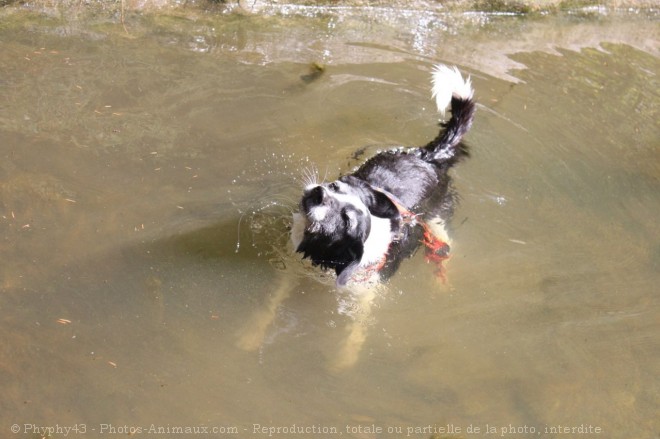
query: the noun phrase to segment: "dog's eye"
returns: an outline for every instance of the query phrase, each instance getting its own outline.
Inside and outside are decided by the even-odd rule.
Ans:
[[[351,219],[349,215],[345,209],[341,211],[341,217],[346,227],[349,227],[351,222]]]
[[[353,230],[357,226],[359,214],[355,211],[346,209],[341,210],[341,217],[343,221],[345,227],[349,230]]]

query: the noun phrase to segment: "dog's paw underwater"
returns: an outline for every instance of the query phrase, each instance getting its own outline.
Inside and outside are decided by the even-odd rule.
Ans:
[[[440,113],[444,115],[446,108],[450,107],[451,117],[441,124],[439,134],[425,146],[385,151],[370,158],[354,172],[329,183],[312,182],[306,185],[299,206],[299,212],[294,214],[291,237],[295,250],[311,261],[313,265],[336,272],[338,285],[343,286],[350,281],[357,282],[375,271],[380,279],[386,279],[394,273],[403,259],[410,257],[423,244],[430,258],[439,264],[448,257],[449,246],[444,227],[452,215],[456,197],[447,171],[466,154],[466,148],[460,142],[471,126],[476,109],[470,77],[464,78],[456,67],[439,65],[434,68],[432,76],[432,93]]]

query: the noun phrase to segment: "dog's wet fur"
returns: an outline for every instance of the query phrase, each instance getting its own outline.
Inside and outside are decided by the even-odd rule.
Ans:
[[[402,260],[412,255],[421,244],[423,232],[433,229],[440,239],[446,240],[444,225],[452,215],[456,199],[448,173],[449,169],[468,153],[461,141],[472,125],[476,108],[470,78],[464,79],[457,68],[439,65],[433,70],[432,91],[441,114],[450,106],[451,118],[442,124],[438,136],[423,147],[400,148],[380,153],[369,159],[353,173],[328,183],[310,183],[304,189],[298,212],[294,214],[294,220],[291,237],[295,250],[311,260],[312,264],[336,272],[338,286],[343,286],[356,277],[360,271],[376,266],[381,279],[386,279],[395,272]]]

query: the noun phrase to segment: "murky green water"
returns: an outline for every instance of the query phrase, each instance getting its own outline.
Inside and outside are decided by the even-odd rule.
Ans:
[[[659,432],[658,321],[660,91],[657,21],[645,14],[549,17],[530,20],[518,17],[397,15],[404,23],[345,11],[317,16],[204,16],[193,19],[129,17],[126,34],[117,23],[62,21],[25,14],[3,14],[0,23],[0,349],[0,434],[39,438],[35,427],[77,427],[91,437],[170,430],[152,436],[201,437],[173,429],[201,426],[238,437],[293,436],[293,432],[257,429],[303,427],[297,437],[323,437],[335,428],[346,437],[483,437],[491,429],[516,437],[585,437],[556,427],[592,429],[586,436],[656,438]],[[350,155],[366,145],[371,153],[386,144],[423,144],[437,132],[428,83],[430,67],[440,61],[458,65],[472,76],[481,107],[468,140],[473,156],[453,172],[462,201],[451,227],[454,244],[446,284],[438,283],[420,254],[406,263],[388,286],[360,303],[307,276],[286,252],[287,222],[306,168],[332,178],[355,164]],[[311,62],[325,64],[325,73],[308,82]]]

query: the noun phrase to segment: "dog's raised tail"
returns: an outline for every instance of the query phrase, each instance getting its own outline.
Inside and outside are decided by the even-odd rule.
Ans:
[[[432,81],[432,95],[435,99],[438,110],[444,118],[446,108],[451,107],[451,119],[441,124],[441,129],[437,137],[421,150],[424,160],[442,163],[456,158],[459,151],[458,145],[463,137],[471,127],[476,108],[476,104],[473,98],[474,92],[471,83],[470,77],[464,78],[456,67],[450,67],[441,64],[434,67]]]

